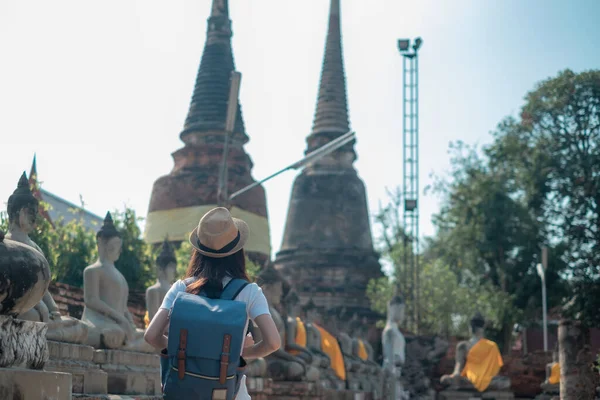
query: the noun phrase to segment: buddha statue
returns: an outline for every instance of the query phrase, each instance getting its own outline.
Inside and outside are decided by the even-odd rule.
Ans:
[[[552,362],[546,365],[546,380],[541,384],[541,388],[545,394],[554,395],[558,395],[560,392],[560,368],[558,352],[558,342],[555,349],[553,352],[552,358]]]
[[[403,297],[397,293],[388,304],[386,323],[382,333],[383,359],[383,368],[389,376],[391,376],[393,381],[390,387],[390,399],[399,400],[409,399],[409,393],[403,389],[401,381],[401,372],[406,360],[406,351],[405,353],[406,341],[398,326],[403,323],[405,314],[405,305]]]
[[[5,238],[25,244],[35,249],[45,258],[42,250],[29,236],[35,229],[38,216],[39,201],[32,194],[25,172],[23,172],[16,189],[8,199],[7,210],[9,222],[9,228]],[[33,308],[18,315],[17,319],[47,323],[48,327],[46,336],[48,340],[72,343],[83,343],[87,336],[87,326],[74,318],[66,316],[62,316],[47,287],[41,299]]]
[[[362,367],[360,371],[359,379],[361,382],[361,387],[363,391],[372,392],[377,385],[375,383],[381,375],[381,369],[377,363],[370,359],[368,348],[373,349],[366,338],[366,334],[368,325],[365,321],[361,321],[355,314],[349,325],[349,330],[352,335],[352,354],[362,363]]]
[[[160,252],[156,260],[156,266],[157,282],[153,285],[147,288],[145,294],[147,311],[150,322],[160,307],[165,296],[175,279],[177,271],[177,262],[174,251],[167,239],[165,239]]]
[[[345,389],[345,385],[346,373],[343,358],[339,344],[335,338],[323,328],[318,325],[321,321],[321,315],[311,298],[303,308],[306,318],[305,324],[307,335],[307,346],[311,351],[316,361],[313,365],[316,365],[319,369],[321,377],[328,382],[328,386],[340,390]]]
[[[360,390],[362,386],[366,384],[365,380],[366,366],[362,363],[360,359],[353,354],[353,340],[347,332],[347,327],[338,320],[336,324],[338,332],[337,336],[344,359],[345,367],[346,365],[348,387],[352,390]],[[345,313],[344,309],[340,315]]]
[[[319,371],[314,367],[299,357],[289,353],[285,349],[281,348],[266,357],[269,375],[273,380],[286,381],[298,381],[302,380],[315,381],[319,380]],[[280,334],[282,343],[286,343],[286,324],[276,307],[281,307],[281,302],[283,295],[283,279],[278,271],[273,268],[271,263],[258,275],[258,280],[268,302],[269,306],[270,312]]]
[[[86,343],[98,349],[117,349],[142,352],[155,352],[154,348],[144,341],[143,337],[144,331],[136,328],[133,318],[128,309],[128,301],[129,289],[127,281],[114,264],[119,258],[122,247],[121,235],[115,227],[111,215],[107,213],[102,227],[97,233],[98,261],[84,269],[84,308],[82,319],[89,327],[89,334]]]
[[[38,304],[47,290],[51,277],[48,262],[43,255],[32,247],[16,241],[5,238],[5,233],[0,230],[0,315],[8,315],[14,317],[25,313]]]
[[[501,391],[510,389],[510,379],[506,377],[500,376],[498,374],[503,364],[502,356],[496,343],[485,338],[484,333],[485,320],[481,314],[477,312],[470,322],[471,338],[467,341],[459,342],[456,347],[455,368],[451,375],[445,375],[441,377],[441,383],[448,386],[452,389],[458,389],[475,390],[479,392],[492,391]]]
[[[286,328],[286,340],[284,344],[284,349],[289,353],[296,356],[301,359],[307,364],[313,365],[316,360],[312,353],[307,347],[307,340],[305,324],[304,323],[299,316],[298,308],[299,298],[297,294],[294,290],[290,290],[286,296],[285,295],[284,303],[286,314],[286,320],[285,324]]]
[[[246,367],[243,373],[248,377],[258,377],[263,378],[268,376],[267,365],[267,361],[263,358],[257,358],[248,362]],[[250,320],[249,327],[250,333],[253,338],[257,338],[261,336],[260,335],[258,327]]]

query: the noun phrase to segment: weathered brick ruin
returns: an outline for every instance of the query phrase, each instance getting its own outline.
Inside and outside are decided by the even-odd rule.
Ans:
[[[172,242],[186,240],[189,233],[194,229],[204,212],[217,205],[219,170],[223,154],[227,108],[230,86],[230,76],[235,67],[231,43],[232,32],[227,0],[220,1],[214,0],[208,22],[206,40],[187,117],[180,137],[185,146],[173,153],[174,167],[170,173],[157,179],[152,189],[145,235],[150,243],[161,243],[167,235]],[[258,186],[235,198],[230,206],[233,215],[242,217],[250,226],[252,235],[247,246],[250,257],[262,265],[270,256],[270,242],[265,192],[262,186]],[[246,133],[241,107],[238,103],[235,126],[230,138],[228,161],[229,174],[228,189],[230,194],[255,182],[251,174],[253,162],[242,146],[250,140]]]

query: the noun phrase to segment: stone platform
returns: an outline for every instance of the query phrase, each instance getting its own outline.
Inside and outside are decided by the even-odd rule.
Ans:
[[[71,375],[66,373],[44,371],[21,368],[0,368],[0,399],[27,400],[72,400],[71,387]]]
[[[85,393],[104,394],[108,393],[107,380],[107,373],[100,369],[98,365],[94,363],[94,357],[95,349],[90,346],[72,344],[52,341],[48,341],[48,345],[49,359],[45,366],[45,370],[49,371],[69,373],[72,375],[72,393]]]
[[[248,389],[253,400],[374,400],[373,394],[359,391],[344,390],[324,389],[322,385],[318,382],[288,382],[274,381],[261,392],[256,393]]]
[[[72,400],[164,400],[162,395],[155,396],[135,395],[130,396],[124,395],[95,395],[77,394],[73,394]]]
[[[482,393],[478,392],[461,390],[446,390],[438,393],[438,400],[476,400],[480,399],[491,400],[514,400],[514,393],[507,391],[487,391]]]
[[[93,357],[93,362],[102,370],[107,374],[107,393],[122,395],[161,395],[160,367],[160,362],[158,354],[145,353],[116,350],[95,350]]]

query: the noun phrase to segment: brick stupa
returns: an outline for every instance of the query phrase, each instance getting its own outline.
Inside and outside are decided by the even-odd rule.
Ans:
[[[173,153],[174,167],[170,174],[161,177],[154,182],[144,234],[147,241],[159,245],[167,236],[174,242],[186,240],[204,213],[217,205],[218,179],[225,135],[225,125],[230,85],[230,74],[235,69],[231,41],[232,33],[227,0],[213,0],[205,44],[190,106],[183,130],[179,135],[185,146]],[[233,216],[244,219],[250,227],[251,232],[246,248],[250,258],[262,265],[270,256],[270,238],[265,191],[261,185],[233,199],[230,209]],[[235,127],[230,142],[228,161],[229,171],[228,191],[232,193],[255,182],[251,174],[253,163],[243,147],[249,139],[246,133],[241,108],[238,104]]]
[[[373,247],[365,187],[353,165],[356,158],[353,141],[333,153],[306,167],[294,181],[281,248],[276,256],[275,265],[295,286],[303,304],[312,299],[317,306],[332,311],[345,308],[344,315],[348,316],[355,312],[367,316],[372,316],[365,293],[368,282],[371,278],[382,276],[378,256]],[[314,122],[311,134],[307,138],[306,154],[350,130],[340,27],[340,0],[331,0],[329,23]]]

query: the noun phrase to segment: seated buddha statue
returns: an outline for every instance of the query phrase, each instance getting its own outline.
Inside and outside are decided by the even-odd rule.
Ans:
[[[177,261],[172,247],[166,238],[161,248],[161,251],[157,257],[156,262],[156,266],[157,282],[153,285],[147,288],[145,293],[146,305],[149,320],[151,321],[160,307],[165,296],[175,279],[177,267]]]
[[[286,320],[285,324],[286,328],[286,340],[284,343],[284,349],[289,353],[296,356],[301,359],[307,364],[314,366],[317,360],[314,356],[311,350],[307,348],[307,337],[305,324],[299,316],[298,310],[299,298],[293,288],[285,297],[284,302],[286,310]],[[318,362],[316,366],[318,367]]]
[[[248,361],[246,368],[245,367],[244,374],[248,377],[259,377],[263,378],[268,376],[267,365],[267,361],[263,358],[258,358]],[[249,326],[250,333],[253,338],[260,338],[260,332],[257,326],[256,327],[252,321],[250,321]]]
[[[97,233],[98,260],[84,269],[83,275],[84,281],[84,310],[81,320],[89,326],[89,333],[86,343],[98,349],[117,349],[150,353],[156,351],[143,338],[144,331],[136,328],[133,318],[128,309],[129,286],[125,278],[114,264],[119,258],[122,247],[121,235],[115,227],[111,215],[107,213],[102,227]]]
[[[541,384],[541,388],[545,394],[560,394],[560,366],[558,356],[558,349],[553,350],[552,362],[546,365],[546,380]]]
[[[7,210],[9,222],[9,226],[6,238],[31,246],[45,256],[42,250],[28,235],[34,231],[39,212],[39,202],[32,194],[28,180],[24,171],[19,181],[17,188],[8,199]],[[48,326],[46,337],[50,340],[71,343],[83,343],[87,336],[87,326],[77,319],[66,316],[62,316],[54,300],[47,289],[41,300],[31,309],[18,315],[19,319],[37,322],[46,322]]]
[[[344,361],[340,346],[337,340],[333,335],[320,325],[321,321],[321,314],[311,298],[303,308],[306,315],[307,346],[320,361],[319,366],[322,377],[328,381],[330,387],[339,390],[345,389],[346,383],[346,373]]]
[[[273,380],[284,381],[317,381],[319,378],[319,371],[313,366],[309,364],[301,358],[286,351],[283,347],[266,357],[268,371],[269,375]],[[281,342],[286,344],[286,324],[277,308],[281,306],[281,302],[283,295],[283,279],[278,271],[275,270],[271,263],[258,275],[258,281],[268,302],[269,306],[270,312],[281,337]]]
[[[456,347],[455,368],[451,375],[445,375],[441,377],[441,383],[448,386],[453,389],[472,389],[480,392],[510,390],[510,379],[507,377],[499,376],[498,374],[503,364],[502,356],[496,343],[484,338],[484,332],[485,320],[481,314],[477,312],[470,322],[471,340],[459,342]]]
[[[360,359],[353,354],[353,341],[347,331],[347,326],[341,322],[342,317],[346,310],[342,310],[338,319],[337,323],[338,331],[337,335],[345,361],[347,371],[352,372],[357,372],[363,369],[363,364]]]
[[[361,382],[361,388],[365,391],[371,392],[374,388],[374,383],[380,374],[380,367],[373,361],[369,357],[368,347],[371,347],[366,338],[366,331],[369,325],[354,316],[349,325],[349,330],[352,335],[352,354],[363,363],[362,367],[360,371],[359,379]]]

